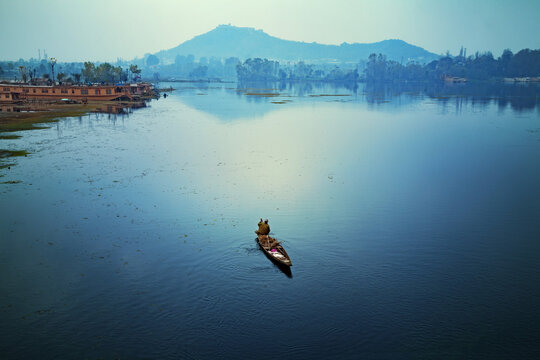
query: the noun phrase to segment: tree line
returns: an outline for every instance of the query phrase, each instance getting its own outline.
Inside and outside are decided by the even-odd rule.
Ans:
[[[102,63],[97,66],[91,62],[85,62],[81,70],[81,74],[86,82],[97,83],[104,83],[127,82],[131,77],[131,80],[139,80],[141,71],[137,65],[130,65],[129,68],[124,69],[120,66],[114,66],[108,63]]]
[[[0,61],[0,78],[21,80],[30,82],[41,79],[71,83],[89,82],[98,83],[109,83],[131,81],[136,81],[142,78],[158,80],[163,79],[181,79],[198,80],[221,79],[244,81],[311,81],[334,82],[355,82],[360,80],[386,82],[413,81],[439,81],[446,76],[464,78],[472,80],[485,80],[509,77],[540,77],[540,50],[523,49],[515,54],[506,49],[499,58],[495,58],[491,52],[479,53],[467,57],[462,50],[457,57],[449,54],[427,64],[412,62],[405,63],[389,60],[382,54],[371,54],[367,60],[360,60],[356,63],[329,63],[309,64],[302,61],[295,63],[281,63],[268,59],[250,58],[242,62],[239,58],[233,57],[224,59],[213,57],[200,57],[197,62],[194,55],[177,55],[173,64],[163,64],[155,54],[127,62],[119,59],[116,63],[58,62],[50,60],[20,59],[14,62]]]
[[[281,66],[279,62],[266,59],[256,58],[250,58],[241,63],[236,64],[237,79],[241,82],[252,81],[324,81],[347,82],[357,82],[359,78],[357,66],[353,69],[343,69],[337,66],[326,69],[323,67],[305,63],[301,61],[292,65]]]
[[[187,55],[176,55],[174,63],[166,64],[161,63],[158,57],[154,55],[149,55],[144,61],[140,60],[134,62],[143,68],[142,76],[146,78],[178,79],[193,80],[216,79],[225,79],[232,80],[236,78],[236,66],[240,61],[237,57],[232,57],[223,59],[215,57],[200,57],[197,62],[193,54]]]
[[[140,80],[141,69],[137,65],[121,66],[115,66],[108,63],[95,64],[91,62],[77,63],[57,63],[56,58],[50,58],[52,59],[37,61],[33,59],[27,61],[20,59],[16,62],[0,62],[0,78],[19,80],[32,83],[41,82],[45,81],[51,83],[59,82],[62,83],[73,83],[77,84],[82,82],[91,83],[110,83],[132,81]]]
[[[146,78],[178,80],[182,79],[195,81],[202,80],[221,80],[258,81],[297,80],[330,81],[356,81],[358,77],[357,64],[352,64],[338,66],[331,64],[307,64],[302,61],[291,64],[281,64],[276,61],[258,58],[250,58],[242,62],[238,57],[223,58],[213,57],[200,57],[197,61],[193,54],[187,55],[176,55],[174,63],[163,64],[156,55],[148,55],[145,60],[140,59],[135,62],[141,66],[143,70],[142,75]]]
[[[491,52],[479,53],[466,58],[461,51],[459,56],[453,57],[448,55],[424,65],[412,62],[405,65],[395,61],[389,60],[382,54],[371,54],[368,59],[364,73],[366,81],[380,81],[387,82],[396,81],[439,80],[447,76],[477,80],[487,80],[501,78],[524,77],[540,77],[540,50],[524,49],[515,54],[507,48],[499,58],[495,59]]]

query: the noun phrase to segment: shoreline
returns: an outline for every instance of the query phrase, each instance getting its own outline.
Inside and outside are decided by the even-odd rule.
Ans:
[[[83,116],[93,113],[107,113],[120,114],[124,113],[124,109],[145,107],[148,99],[134,102],[101,101],[91,102],[84,104],[39,103],[10,105],[12,111],[4,111],[0,112],[0,170],[7,169],[17,164],[7,160],[16,157],[29,155],[30,153],[23,149],[7,149],[2,146],[2,140],[16,140],[22,137],[22,135],[16,135],[11,133],[15,132],[33,130],[47,129],[47,126],[40,126],[39,124],[55,123],[66,117],[76,117]],[[0,173],[0,179],[6,174]],[[26,110],[32,107],[32,110]]]
[[[0,112],[0,134],[19,131],[40,129],[45,128],[34,124],[54,122],[66,117],[71,117],[82,116],[92,112],[115,113],[122,113],[122,110],[128,108],[140,108],[146,106],[146,99],[141,101],[131,102],[103,101],[89,102],[85,104],[38,103],[29,103],[9,104],[10,110]]]

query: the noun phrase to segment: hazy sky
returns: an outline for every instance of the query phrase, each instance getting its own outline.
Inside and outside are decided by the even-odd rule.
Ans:
[[[49,57],[54,56],[60,61],[103,60],[129,59],[172,47],[223,24],[253,27],[283,39],[330,44],[374,42],[392,38],[398,38],[436,53],[450,52],[457,55],[462,44],[469,52],[491,50],[497,57],[506,47],[515,51],[525,48],[540,48],[540,0],[351,0],[236,0],[232,1],[204,0],[155,0],[151,1],[133,0],[0,0],[0,40],[0,59],[13,60],[38,56],[38,48],[47,50]]]

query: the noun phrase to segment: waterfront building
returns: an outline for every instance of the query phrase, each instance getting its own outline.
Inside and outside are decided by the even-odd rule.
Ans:
[[[34,100],[38,101],[57,100],[74,100],[83,102],[92,101],[133,100],[145,96],[153,95],[153,86],[148,83],[125,84],[119,85],[54,85],[50,86],[42,85],[32,85],[8,83],[0,83],[0,103],[9,103],[30,101]]]

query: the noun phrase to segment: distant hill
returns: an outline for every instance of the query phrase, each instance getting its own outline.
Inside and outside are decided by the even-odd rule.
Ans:
[[[263,31],[252,28],[227,25],[220,25],[214,29],[185,42],[169,50],[163,50],[155,54],[163,63],[172,63],[177,55],[187,55],[191,54],[197,57],[216,57],[220,58],[237,57],[243,60],[258,57],[281,61],[334,62],[357,62],[361,60],[366,60],[371,53],[381,53],[386,55],[387,59],[406,62],[412,60],[424,63],[440,58],[439,56],[424,49],[407,43],[401,40],[386,40],[374,43],[364,44],[360,43],[335,45],[326,45],[313,42],[309,43],[279,39],[269,35]]]

